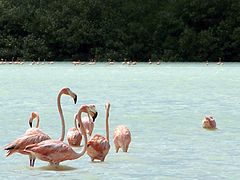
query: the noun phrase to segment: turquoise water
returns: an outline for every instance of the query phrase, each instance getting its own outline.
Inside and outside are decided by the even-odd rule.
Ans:
[[[118,64],[112,65],[103,64],[74,66],[70,63],[56,63],[52,65],[0,65],[0,108],[0,120],[1,124],[0,133],[0,143],[2,150],[5,145],[23,134],[28,127],[28,119],[32,111],[38,111],[40,115],[40,123],[41,129],[55,139],[59,138],[61,129],[60,122],[56,106],[56,96],[61,87],[65,86],[69,87],[78,94],[78,102],[75,106],[71,98],[62,97],[62,105],[66,122],[66,129],[73,127],[73,117],[82,103],[95,103],[99,112],[93,133],[105,134],[105,122],[104,105],[107,100],[111,102],[110,119],[110,128],[111,148],[105,162],[101,163],[92,163],[86,154],[80,159],[62,162],[58,170],[49,168],[46,162],[36,160],[34,169],[28,166],[28,157],[16,153],[6,159],[4,149],[1,153],[0,179],[33,179],[149,179],[240,179],[239,167],[240,163],[240,127],[240,113],[239,109],[240,103],[240,64],[234,63],[225,63],[222,67],[215,64],[206,65],[201,63],[166,63],[158,65],[139,64],[132,66]],[[132,141],[128,153],[120,152],[116,155],[112,139],[113,129],[120,124],[124,124],[128,126],[132,134]],[[215,116],[218,129],[214,131],[210,131],[200,128],[203,117],[208,114]]]

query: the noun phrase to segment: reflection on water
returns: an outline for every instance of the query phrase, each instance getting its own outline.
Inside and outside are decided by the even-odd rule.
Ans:
[[[74,66],[69,63],[55,63],[54,65],[32,66],[24,65],[20,66],[8,65],[0,66],[0,105],[1,109],[0,114],[0,146],[2,147],[23,134],[28,127],[28,119],[31,111],[39,112],[41,123],[41,129],[54,139],[59,137],[61,130],[60,122],[56,106],[56,96],[60,88],[67,86],[77,93],[79,98],[78,104],[74,106],[71,99],[63,97],[62,104],[67,129],[73,126],[73,117],[82,103],[95,103],[99,114],[96,120],[93,134],[105,134],[105,114],[104,105],[107,100],[111,101],[110,124],[110,142],[111,148],[105,162],[92,163],[90,158],[86,155],[77,160],[62,162],[58,168],[47,166],[47,162],[36,160],[34,169],[28,167],[29,161],[28,156],[14,154],[6,158],[3,149],[0,155],[0,179],[7,179],[87,179],[215,179],[239,179],[240,175],[239,169],[240,159],[239,138],[240,134],[239,107],[240,98],[239,94],[240,84],[240,64],[234,63],[225,63],[223,67],[211,63],[207,66],[200,63],[162,63],[158,66],[146,65],[140,63],[135,66],[125,66],[117,63],[112,66],[101,64],[93,66]],[[131,130],[132,138],[128,153],[115,153],[114,145],[112,140],[114,127],[121,124],[126,125]],[[211,131],[203,129],[201,123],[204,115],[211,115],[216,118],[217,130]],[[75,148],[78,153],[82,148]]]
[[[34,168],[29,168],[31,169],[38,170],[42,171],[40,170],[47,171],[71,171],[76,170],[78,169],[70,166],[62,165],[57,166],[55,165],[49,165],[47,166],[40,167]]]

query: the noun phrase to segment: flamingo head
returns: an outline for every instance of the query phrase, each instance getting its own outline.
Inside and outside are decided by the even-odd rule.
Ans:
[[[94,122],[98,114],[98,113],[94,104],[89,104],[91,105],[82,105],[80,109],[81,111],[82,112],[87,113],[92,117],[93,121]]]
[[[71,88],[62,88],[62,90],[61,90],[63,94],[65,94],[70,96],[73,98],[75,105],[77,101],[77,95],[73,92],[69,89]]]
[[[98,115],[98,113],[96,109],[96,106],[94,104],[90,104],[89,106],[88,104],[90,116],[92,117],[93,121],[94,122]]]
[[[36,112],[32,112],[30,117],[29,120],[29,125],[32,129],[32,123],[35,118],[39,118],[39,114]]]
[[[108,112],[110,108],[110,102],[106,102],[105,107],[105,108]]]
[[[105,107],[107,114],[109,115],[110,106],[110,102],[106,102]]]

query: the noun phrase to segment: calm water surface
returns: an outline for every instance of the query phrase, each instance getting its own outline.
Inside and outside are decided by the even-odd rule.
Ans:
[[[1,156],[0,171],[0,179],[115,179],[240,179],[240,143],[239,139],[240,135],[240,98],[239,94],[240,86],[240,64],[234,63],[225,63],[223,67],[215,64],[205,65],[201,63],[186,63],[182,64],[174,63],[169,63],[158,65],[138,64],[134,66],[98,64],[94,66],[88,65],[74,66],[70,63],[58,63],[51,65],[0,65],[0,72],[0,120],[1,124],[0,133]],[[78,102],[76,106],[68,96],[62,98],[62,105],[65,117],[67,129],[73,126],[73,117],[82,103],[95,103],[99,112],[95,125],[94,133],[105,134],[105,123],[104,104],[108,99],[111,103],[110,119],[111,149],[104,163],[92,163],[86,154],[78,160],[62,162],[58,170],[49,168],[46,162],[37,160],[34,168],[29,168],[27,156],[16,154],[6,158],[3,146],[23,134],[28,127],[28,119],[32,111],[38,111],[40,115],[40,127],[54,139],[59,138],[61,129],[56,106],[56,96],[62,86],[69,87],[78,94]],[[120,152],[116,155],[112,139],[113,129],[120,124],[125,124],[130,128],[132,135],[132,141],[128,153]],[[201,121],[206,114],[211,114],[216,118],[218,130],[214,131],[205,130],[201,128]]]

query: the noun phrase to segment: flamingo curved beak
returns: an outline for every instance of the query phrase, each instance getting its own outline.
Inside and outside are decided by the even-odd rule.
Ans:
[[[95,122],[96,117],[97,119],[98,114],[97,110],[94,114],[93,118],[92,116],[93,122]]]
[[[33,121],[33,117],[32,115],[29,119],[29,125],[32,129]]]
[[[29,125],[32,129],[32,122],[29,122]]]
[[[78,103],[77,102],[77,95],[75,95],[74,100],[74,104]]]

